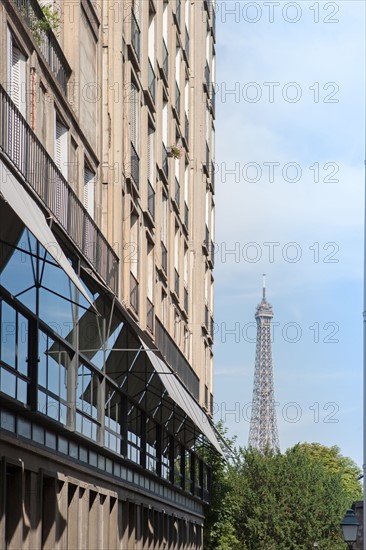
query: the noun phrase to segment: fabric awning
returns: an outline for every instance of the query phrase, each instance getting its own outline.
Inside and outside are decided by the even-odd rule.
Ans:
[[[25,190],[21,184],[9,171],[1,160],[0,163],[0,192],[6,201],[29,230],[59,265],[86,299],[94,308],[93,303],[90,299],[86,290],[70,264],[55,236],[52,232],[47,223],[44,215],[41,210],[29,194]]]
[[[157,356],[155,352],[149,349],[140,337],[141,343],[146,352],[149,359],[156,372],[160,378],[170,397],[188,416],[192,420],[199,430],[210,442],[219,453],[223,454],[221,447],[211,426],[208,417],[205,413],[179,380],[175,374],[165,362]]]

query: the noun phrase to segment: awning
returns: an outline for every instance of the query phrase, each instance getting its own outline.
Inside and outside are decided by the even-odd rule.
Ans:
[[[82,283],[76,274],[47,223],[44,215],[41,210],[35,202],[13,175],[9,171],[4,164],[0,160],[0,192],[6,201],[24,224],[34,236],[54,259],[67,275],[90,304],[93,305]]]
[[[213,429],[210,424],[208,417],[198,404],[185,388],[170,367],[151,350],[147,346],[140,337],[141,343],[146,352],[148,357],[172,400],[185,412],[194,423],[198,429],[210,442],[220,454],[223,454],[222,450]]]

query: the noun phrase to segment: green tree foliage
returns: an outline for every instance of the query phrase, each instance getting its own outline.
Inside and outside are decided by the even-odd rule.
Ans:
[[[362,473],[360,468],[355,464],[353,460],[340,454],[340,449],[336,446],[328,447],[324,446],[319,443],[304,443],[300,445],[314,459],[322,463],[329,473],[340,474],[342,482],[347,493],[351,496],[354,501],[362,499],[362,486],[358,479]]]
[[[211,505],[207,512],[204,545],[205,550],[309,550],[316,541],[322,550],[345,550],[339,524],[344,515],[345,511],[360,494],[357,476],[359,471],[352,460],[342,457],[336,447],[329,449],[320,445],[298,444],[284,453],[269,451],[261,453],[253,449],[235,449],[230,457],[225,460],[213,456],[213,493]],[[226,432],[219,426],[224,436]],[[234,442],[230,441],[232,447]]]

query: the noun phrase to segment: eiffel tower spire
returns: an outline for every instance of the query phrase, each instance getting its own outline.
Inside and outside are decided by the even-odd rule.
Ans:
[[[266,301],[266,290],[265,275],[263,275],[263,295],[261,303],[257,307],[255,316],[257,323],[256,353],[253,394],[251,422],[250,421],[249,446],[262,451],[267,447],[275,450],[279,448],[279,441],[275,407],[271,342],[271,323],[273,316],[272,306]]]

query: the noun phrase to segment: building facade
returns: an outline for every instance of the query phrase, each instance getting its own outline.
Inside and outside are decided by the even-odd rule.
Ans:
[[[215,104],[214,96],[215,54],[215,8],[207,0],[0,0],[0,545],[3,549],[202,549],[203,516],[210,497],[210,456],[221,449],[210,419],[213,400],[213,279]],[[180,148],[180,159],[172,157],[171,146]]]

